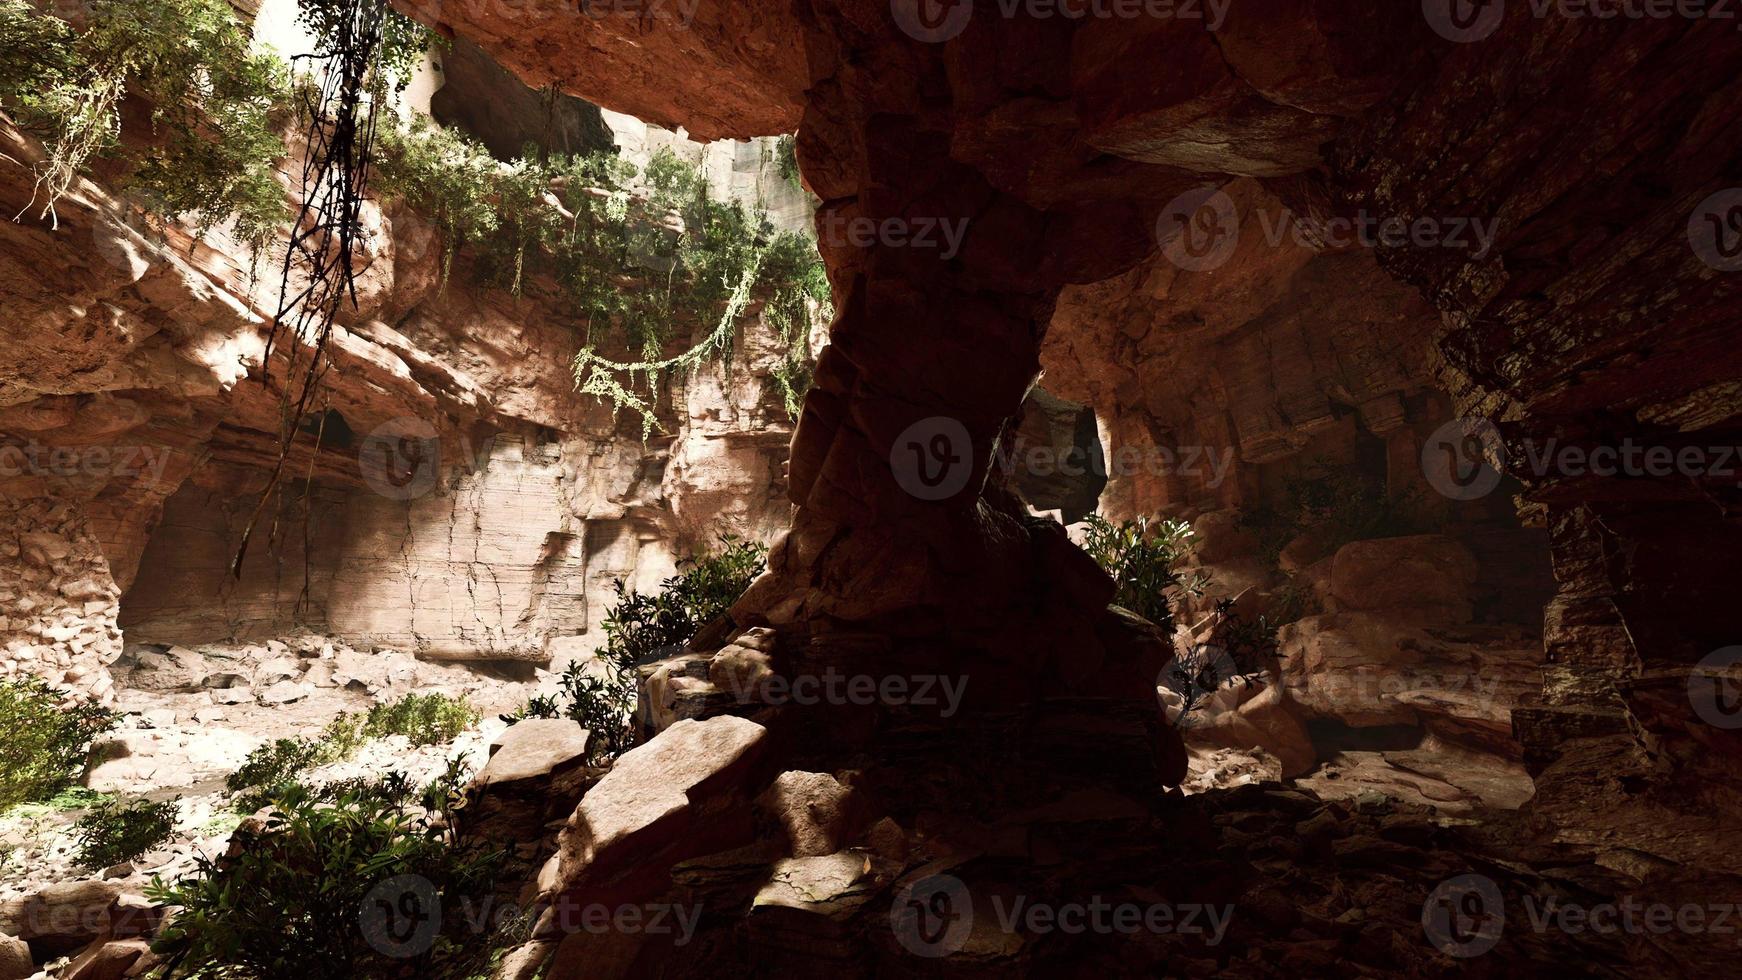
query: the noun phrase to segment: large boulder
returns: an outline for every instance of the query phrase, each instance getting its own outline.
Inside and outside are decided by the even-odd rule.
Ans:
[[[1471,621],[1472,594],[1479,568],[1472,553],[1462,544],[1444,535],[1419,535],[1351,542],[1337,552],[1332,565],[1331,590],[1341,610],[1405,610],[1422,622],[1462,623]]]
[[[1352,727],[1420,724],[1446,737],[1511,755],[1518,751],[1511,737],[1511,711],[1525,695],[1541,691],[1541,640],[1529,630],[1513,627],[1419,623],[1408,613],[1384,612],[1346,612],[1309,616],[1278,631],[1283,675],[1292,698],[1314,716],[1332,718]]]
[[[747,843],[753,834],[749,797],[761,788],[755,778],[767,746],[767,732],[761,725],[733,715],[699,721],[684,719],[618,759],[609,773],[588,791],[559,837],[559,851],[540,882],[548,899],[566,892],[581,896],[585,902],[633,899],[654,892],[667,880],[668,868],[679,860]]]
[[[21,939],[0,933],[0,980],[26,980],[37,972],[27,943]]]
[[[120,892],[120,885],[99,879],[53,883],[34,894],[0,903],[0,933],[26,941],[38,955],[61,955],[78,949],[104,933],[109,925],[111,908]]]
[[[788,853],[799,858],[835,854],[845,843],[853,824],[853,792],[833,776],[825,773],[791,771],[781,774],[756,801],[758,808],[770,822],[780,828],[786,839]]]
[[[578,722],[568,719],[527,719],[509,727],[491,747],[490,759],[471,785],[468,816],[474,830],[488,840],[519,844],[540,838],[548,823],[571,812],[598,772],[587,767],[590,732]]]

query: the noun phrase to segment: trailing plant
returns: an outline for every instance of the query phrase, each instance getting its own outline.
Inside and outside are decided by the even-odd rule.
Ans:
[[[178,799],[154,803],[141,797],[132,800],[104,799],[82,816],[75,825],[80,864],[89,869],[99,870],[133,860],[165,843],[174,836],[178,812]]]
[[[49,800],[72,785],[82,769],[93,741],[115,726],[115,713],[94,703],[68,703],[71,696],[33,677],[0,680],[0,731],[6,734],[0,741],[0,813],[18,804]]]
[[[643,593],[628,588],[620,578],[613,583],[617,599],[602,621],[608,639],[596,662],[570,664],[561,675],[559,694],[536,697],[516,713],[501,716],[511,724],[529,717],[566,717],[578,721],[591,732],[589,764],[604,766],[635,743],[631,717],[635,708],[637,668],[681,647],[712,621],[722,616],[766,566],[767,547],[725,534],[717,551],[681,561],[679,573],[664,580],[657,592]]]
[[[231,7],[220,0],[110,0],[90,6],[86,26],[80,31],[23,0],[0,0],[0,101],[25,127],[43,138],[49,157],[38,169],[33,206],[42,201],[40,216],[59,222],[55,205],[99,155],[118,159],[125,174],[121,182],[160,219],[191,214],[200,232],[233,220],[236,237],[258,252],[287,217],[283,193],[273,171],[284,150],[280,130],[288,115],[290,84],[285,65],[272,54],[254,52]],[[150,104],[151,137],[136,147],[121,144],[121,106],[130,97]]]
[[[655,153],[643,172],[610,153],[585,156],[542,155],[530,147],[511,163],[497,161],[477,142],[419,119],[403,130],[383,130],[379,188],[432,219],[442,234],[444,282],[460,249],[468,249],[480,280],[519,294],[536,275],[558,283],[584,324],[584,343],[573,364],[577,389],[640,414],[645,435],[655,429],[654,404],[660,379],[671,373],[687,373],[716,360],[730,365],[738,322],[756,296],[767,296],[773,322],[786,342],[787,358],[777,371],[784,401],[794,410],[805,386],[808,334],[830,298],[820,258],[803,235],[775,232],[764,211],[710,199],[701,172],[667,148]],[[691,348],[670,357],[664,355],[672,324],[713,325]],[[613,334],[631,353],[627,359],[610,358],[600,351]]]
[[[1188,522],[1164,520],[1153,521],[1142,517],[1115,524],[1098,514],[1087,516],[1084,550],[1113,577],[1117,589],[1112,603],[1131,611],[1171,633],[1174,626],[1174,603],[1183,596],[1200,594],[1207,580],[1201,573],[1183,575],[1175,568],[1187,555],[1192,532]]]
[[[1319,460],[1285,481],[1280,505],[1253,508],[1240,514],[1239,525],[1257,536],[1261,552],[1273,565],[1283,549],[1300,534],[1312,529],[1325,536],[1323,546],[1332,551],[1354,541],[1426,533],[1436,529],[1436,522],[1428,513],[1415,490],[1391,494],[1381,482],[1365,478],[1355,469]]]
[[[302,980],[309,977],[410,977],[461,978],[483,975],[498,945],[470,934],[467,917],[489,900],[504,855],[462,835],[455,807],[468,771],[457,762],[422,792],[401,774],[351,783],[324,793],[293,786],[279,798],[259,831],[238,842],[233,856],[217,859],[197,856],[195,873],[171,883],[156,879],[146,893],[156,903],[180,908],[160,933],[153,949],[164,961],[161,976]]]
[[[415,747],[449,743],[479,720],[479,714],[466,698],[452,698],[439,693],[420,694],[411,693],[390,704],[378,704],[371,707],[362,728],[363,735],[372,738],[400,735],[407,737]]]
[[[775,141],[775,153],[780,176],[799,190],[804,190],[799,166],[796,157],[796,137],[792,135],[782,135]]]
[[[302,0],[298,20],[319,45],[318,51],[291,59],[312,82],[298,87],[298,119],[305,147],[297,183],[299,204],[280,271],[279,298],[263,358],[269,372],[278,343],[287,335],[297,341],[289,346],[286,382],[282,387],[277,455],[256,505],[244,525],[232,565],[232,574],[239,578],[252,536],[280,483],[295,440],[320,406],[319,391],[327,367],[326,350],[336,317],[346,301],[357,303],[356,277],[367,267],[357,257],[365,235],[361,218],[374,166],[377,127],[390,93],[404,90],[415,62],[429,46],[429,31],[388,7],[386,0]]]

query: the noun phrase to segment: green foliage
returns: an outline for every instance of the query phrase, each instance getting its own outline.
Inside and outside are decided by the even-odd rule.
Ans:
[[[1129,610],[1171,633],[1174,626],[1173,603],[1184,595],[1201,593],[1206,580],[1200,575],[1182,577],[1175,567],[1186,555],[1192,532],[1189,524],[1181,521],[1151,521],[1147,518],[1126,521],[1116,525],[1096,513],[1086,519],[1085,551],[1114,578],[1117,587],[1113,603]]]
[[[240,813],[252,813],[274,803],[278,798],[299,787],[299,777],[309,769],[350,758],[365,741],[364,723],[352,716],[342,715],[329,723],[319,736],[276,739],[250,752],[239,769],[226,778],[226,789],[232,796],[232,807]]]
[[[247,839],[233,859],[198,858],[195,874],[172,883],[154,881],[147,893],[153,901],[182,909],[160,933],[153,950],[166,960],[163,976],[272,980],[317,977],[472,977],[484,973],[496,944],[469,935],[467,919],[491,894],[503,855],[461,837],[454,807],[468,772],[458,762],[420,794],[401,773],[349,784],[325,793],[293,786],[279,799],[261,831]],[[418,924],[427,917],[431,924],[427,943],[416,941]],[[419,878],[428,883],[429,892],[400,887]],[[369,923],[383,927],[381,932],[365,932]]]
[[[804,189],[799,166],[796,157],[796,138],[792,135],[783,135],[776,140],[775,147],[776,159],[781,177],[800,190]]]
[[[98,870],[133,860],[165,843],[174,836],[178,812],[177,800],[152,803],[142,797],[128,801],[105,799],[82,816],[75,824],[80,863],[86,868]]]
[[[566,717],[578,721],[591,732],[589,764],[604,766],[634,744],[634,732],[630,722],[636,699],[636,669],[643,664],[675,651],[728,610],[766,566],[767,546],[725,535],[718,551],[680,561],[680,573],[664,580],[656,593],[639,593],[618,580],[614,583],[617,599],[602,622],[608,639],[593,671],[588,664],[572,663],[563,671],[559,695],[535,697],[514,714],[501,716],[511,724],[529,717]]]
[[[793,407],[808,381],[799,367],[808,362],[802,343],[829,294],[818,254],[804,236],[775,232],[762,211],[709,199],[701,173],[666,148],[657,153],[642,172],[611,154],[541,157],[530,148],[512,163],[499,163],[477,142],[420,120],[405,131],[383,133],[377,186],[433,220],[442,234],[444,278],[461,248],[468,249],[480,280],[519,293],[537,276],[556,282],[587,326],[586,340],[574,363],[577,390],[639,413],[645,435],[653,430],[657,386],[666,373],[691,371],[715,359],[730,365],[737,323],[756,295],[770,296],[793,363],[781,368],[783,394]],[[680,354],[663,356],[672,325],[713,324],[705,336]],[[599,352],[611,330],[629,347],[631,360],[616,360]]]
[[[1313,529],[1324,535],[1323,546],[1331,552],[1352,541],[1426,533],[1437,529],[1414,491],[1391,495],[1381,483],[1363,478],[1357,470],[1319,460],[1284,482],[1283,502],[1279,506],[1254,508],[1242,514],[1238,523],[1257,537],[1261,552],[1273,565],[1283,548],[1300,534]]]
[[[92,742],[115,725],[115,714],[99,705],[82,703],[63,708],[68,693],[52,688],[37,678],[0,679],[0,731],[6,734],[0,741],[0,813],[18,804],[51,799],[71,785],[83,767]]]
[[[39,168],[37,189],[45,217],[97,155],[120,159],[131,190],[159,217],[192,216],[201,232],[234,218],[237,237],[258,248],[285,219],[285,200],[272,168],[285,151],[279,132],[288,115],[289,73],[276,56],[252,53],[248,37],[223,0],[108,0],[92,6],[88,26],[79,33],[22,0],[0,0],[0,102],[26,128],[43,137],[51,158]],[[136,146],[121,143],[121,105],[133,97],[149,105],[150,137]]]
[[[415,747],[449,743],[479,720],[479,712],[464,698],[452,698],[439,693],[419,694],[411,693],[390,704],[377,704],[370,709],[363,727],[363,735],[373,738],[400,735],[407,737]]]

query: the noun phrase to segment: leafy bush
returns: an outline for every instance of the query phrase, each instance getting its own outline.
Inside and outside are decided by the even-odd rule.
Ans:
[[[298,786],[298,777],[308,769],[344,760],[352,756],[365,740],[363,721],[348,715],[342,715],[329,723],[319,736],[311,738],[301,736],[277,739],[250,752],[239,769],[226,778],[226,789],[233,796],[232,805],[239,812],[252,813],[272,804],[277,798]]]
[[[127,801],[105,798],[75,823],[80,863],[87,868],[98,870],[133,860],[168,841],[174,835],[178,812],[177,801],[152,802],[143,798]]]
[[[115,714],[99,705],[86,703],[63,707],[68,695],[35,678],[0,679],[0,731],[6,734],[0,741],[0,812],[22,803],[47,800],[71,785],[83,768],[92,742],[115,725]]]
[[[468,934],[467,916],[491,895],[502,856],[460,836],[453,807],[467,774],[458,762],[420,794],[401,773],[318,792],[294,786],[279,799],[260,832],[245,839],[235,856],[214,860],[200,856],[194,874],[172,883],[156,880],[147,891],[152,901],[181,908],[157,938],[153,951],[165,958],[164,977],[209,977],[302,980],[312,977],[472,977],[484,974],[494,950],[492,943]]]
[[[1175,567],[1186,555],[1192,532],[1188,523],[1177,521],[1151,521],[1147,518],[1126,521],[1116,525],[1096,513],[1086,519],[1085,551],[1114,578],[1116,589],[1113,603],[1131,611],[1171,633],[1174,626],[1173,604],[1180,597],[1201,592],[1206,581],[1201,575],[1182,577]]]
[[[449,743],[479,720],[479,712],[464,698],[452,698],[439,693],[419,694],[411,693],[390,704],[378,704],[370,708],[363,727],[363,735],[373,738],[400,735],[407,737],[416,747]]]
[[[0,0],[0,49],[7,52],[0,69],[0,101],[24,127],[43,137],[51,158],[39,170],[37,187],[45,216],[96,156],[119,158],[133,190],[161,216],[194,215],[202,231],[234,218],[238,237],[258,247],[286,218],[285,198],[272,169],[285,150],[278,129],[289,116],[289,73],[275,56],[255,53],[229,5],[219,0],[109,0],[91,7],[87,26],[80,32],[23,0]],[[134,96],[150,105],[151,138],[138,145],[122,145],[121,103]]]
[[[680,574],[665,579],[656,593],[638,593],[618,579],[614,584],[618,600],[603,619],[608,641],[597,662],[599,670],[589,670],[590,664],[570,663],[560,678],[561,690],[556,696],[537,696],[519,711],[501,717],[510,724],[530,717],[575,719],[590,731],[589,764],[603,766],[634,745],[635,735],[630,721],[636,704],[637,667],[679,649],[709,623],[722,616],[766,566],[767,546],[723,535],[720,551],[680,561]]]
[[[1425,513],[1418,495],[1413,491],[1391,495],[1380,482],[1366,479],[1357,470],[1320,460],[1285,481],[1281,505],[1254,508],[1241,514],[1239,525],[1254,534],[1259,541],[1260,551],[1272,564],[1289,543],[1308,529],[1324,529],[1326,547],[1333,550],[1353,541],[1418,534],[1435,530],[1435,522]]]

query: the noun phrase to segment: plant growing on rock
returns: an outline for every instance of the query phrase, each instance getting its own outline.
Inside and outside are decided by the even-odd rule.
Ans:
[[[318,737],[279,738],[250,752],[239,769],[226,778],[226,789],[232,796],[232,806],[241,813],[253,813],[271,804],[279,797],[298,786],[301,774],[312,768],[350,758],[365,741],[363,721],[348,715],[342,715],[328,724]]]
[[[87,868],[99,870],[133,860],[165,843],[174,836],[178,813],[177,800],[155,802],[142,798],[130,800],[105,799],[79,818],[75,825],[80,863]]]
[[[1207,580],[1200,574],[1184,576],[1176,567],[1187,555],[1192,532],[1187,522],[1139,518],[1115,524],[1098,514],[1087,516],[1084,550],[1113,577],[1117,589],[1112,603],[1131,611],[1171,633],[1174,625],[1173,604],[1182,596],[1200,594]]]
[[[37,678],[0,679],[0,731],[6,734],[0,741],[0,812],[19,804],[50,799],[71,785],[81,772],[93,741],[115,725],[115,713],[94,703],[72,702],[69,693],[55,689]]]
[[[536,697],[516,713],[502,716],[510,724],[531,717],[565,717],[578,721],[591,732],[589,765],[605,766],[634,744],[635,733],[630,721],[636,701],[638,667],[675,651],[724,614],[766,566],[767,546],[722,535],[720,550],[679,562],[680,573],[664,580],[658,592],[642,593],[628,588],[621,579],[614,582],[618,602],[608,610],[603,622],[608,641],[595,662],[569,664],[562,673],[558,695]]]
[[[472,977],[482,974],[495,950],[488,937],[470,935],[465,912],[480,908],[492,891],[503,856],[459,837],[452,804],[467,773],[462,766],[450,766],[448,773],[420,793],[401,774],[353,783],[326,794],[295,786],[277,800],[273,811],[256,827],[243,828],[233,856],[214,860],[200,855],[195,873],[172,883],[154,881],[147,894],[154,902],[180,908],[153,945],[164,961],[162,976],[303,980],[310,977]]]
[[[37,195],[43,216],[54,216],[56,203],[97,157],[112,157],[122,164],[127,185],[162,218],[192,214],[202,232],[233,218],[238,239],[258,248],[287,217],[283,191],[272,170],[285,148],[279,132],[288,115],[289,73],[276,56],[254,53],[230,6],[218,0],[110,0],[93,6],[81,31],[21,0],[0,0],[0,48],[8,52],[0,66],[0,104],[45,141],[50,157],[38,168]],[[122,143],[122,102],[136,98],[149,106],[150,133],[144,141]]]

